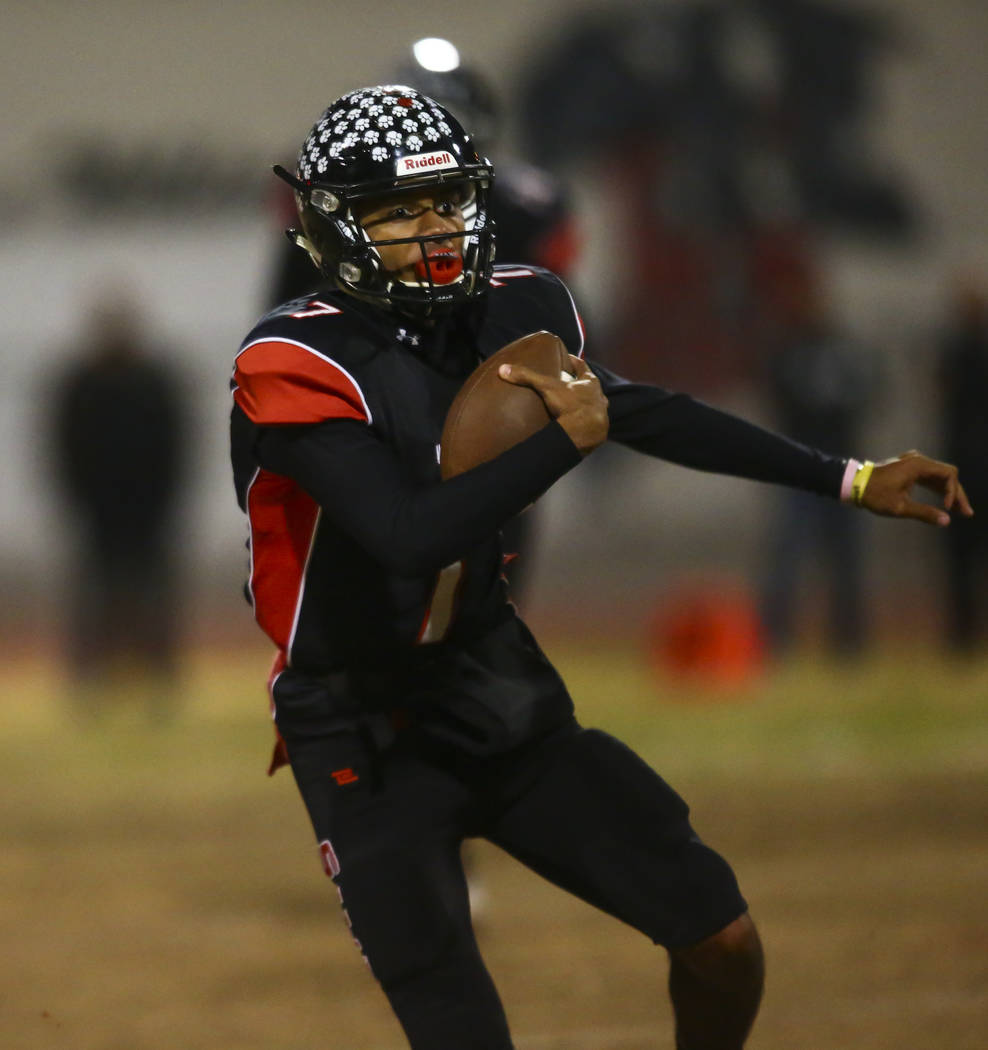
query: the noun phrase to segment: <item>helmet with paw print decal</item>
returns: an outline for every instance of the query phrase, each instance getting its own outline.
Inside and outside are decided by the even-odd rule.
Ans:
[[[341,290],[372,303],[416,316],[431,316],[482,295],[487,289],[494,258],[494,229],[488,214],[488,197],[494,174],[490,162],[480,156],[471,137],[445,108],[419,92],[400,84],[363,88],[343,96],[326,109],[308,135],[300,151],[294,175],[277,166],[274,172],[293,186],[301,228],[288,233],[308,253],[321,273]],[[356,218],[360,202],[418,189],[453,193],[465,220],[458,252],[463,264],[452,280],[443,280],[427,262],[437,235],[402,238],[398,241],[375,242]],[[379,244],[417,242],[423,258],[419,281],[402,280],[384,268],[378,249]]]

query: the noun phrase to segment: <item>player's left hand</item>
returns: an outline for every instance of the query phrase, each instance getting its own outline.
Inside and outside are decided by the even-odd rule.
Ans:
[[[895,458],[876,464],[861,498],[861,506],[879,515],[914,519],[942,527],[950,524],[952,510],[970,518],[974,513],[958,477],[956,466],[929,458],[914,449]],[[936,506],[914,500],[910,494],[915,484],[942,495],[942,506]]]

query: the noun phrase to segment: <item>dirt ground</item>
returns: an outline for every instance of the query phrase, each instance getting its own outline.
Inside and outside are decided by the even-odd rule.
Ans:
[[[345,929],[334,890],[324,876],[290,774],[264,775],[270,739],[263,688],[268,652],[252,648],[238,654],[201,654],[189,662],[178,710],[167,720],[147,716],[138,689],[121,683],[98,717],[71,710],[53,668],[35,657],[6,661],[0,703],[3,848],[0,858],[0,1047],[20,1050],[401,1050],[401,1034]],[[754,1050],[875,1050],[887,1048],[982,1050],[988,1042],[988,661],[958,667],[917,654],[888,655],[842,671],[805,659],[729,692],[653,677],[633,649],[585,651],[564,642],[550,651],[568,679],[584,723],[604,726],[631,743],[690,799],[697,829],[733,861],[767,946],[768,982],[763,1010],[749,1045]],[[502,991],[519,1050],[672,1050],[664,955],[636,933],[543,882],[483,843],[475,861],[490,900],[479,927],[485,954]]]

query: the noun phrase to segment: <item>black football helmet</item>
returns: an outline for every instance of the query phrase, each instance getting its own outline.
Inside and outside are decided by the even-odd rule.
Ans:
[[[494,256],[493,224],[488,215],[488,197],[494,174],[490,162],[480,156],[470,136],[447,110],[422,93],[404,85],[385,85],[354,90],[329,106],[315,124],[299,151],[295,175],[276,165],[275,173],[294,187],[301,230],[288,230],[289,237],[308,252],[319,271],[341,290],[369,302],[415,316],[432,316],[487,292]],[[379,242],[372,239],[357,220],[354,205],[361,200],[410,189],[439,185],[457,193],[465,221],[462,246],[462,265],[444,273],[429,261],[429,245],[451,234],[411,237]],[[378,249],[379,244],[418,243],[423,259],[416,282],[402,281],[384,268]]]

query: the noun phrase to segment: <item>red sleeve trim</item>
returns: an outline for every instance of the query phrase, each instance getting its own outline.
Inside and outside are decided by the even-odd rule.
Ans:
[[[282,339],[265,339],[248,345],[238,354],[234,375],[234,399],[251,420],[258,424],[291,424],[314,423],[337,418],[356,419],[371,423],[371,414],[359,385],[347,371],[330,358],[304,344]]]

